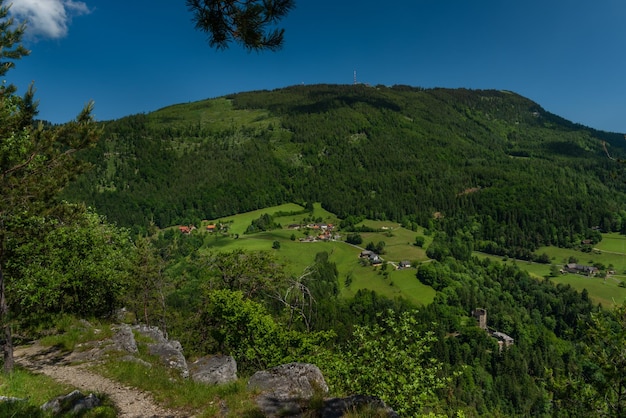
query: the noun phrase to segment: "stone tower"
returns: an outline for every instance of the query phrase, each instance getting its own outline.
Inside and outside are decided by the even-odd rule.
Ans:
[[[473,312],[474,317],[477,318],[479,325],[480,328],[484,330],[488,330],[487,323],[487,313],[486,309],[480,308],[476,308]]]

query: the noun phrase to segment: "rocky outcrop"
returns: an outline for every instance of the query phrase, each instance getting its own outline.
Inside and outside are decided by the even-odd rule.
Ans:
[[[290,363],[266,370],[257,372],[249,379],[248,386],[249,390],[261,392],[257,398],[257,404],[263,413],[269,417],[297,415],[307,409],[310,400],[316,395],[322,397],[328,393],[328,387],[321,372],[317,366],[305,363]]]
[[[150,354],[158,356],[165,365],[180,371],[182,377],[185,378],[189,377],[189,372],[186,360],[183,354],[183,350],[181,344],[175,340],[168,340],[161,331],[156,327],[151,327],[143,325],[137,325],[132,328],[140,333],[140,334],[153,340],[155,342],[147,344],[148,350]]]
[[[121,324],[117,329],[113,337],[113,341],[115,349],[133,354],[138,352],[136,341],[133,334],[132,329],[128,324]]]
[[[220,355],[201,357],[189,366],[190,377],[195,381],[214,385],[228,383],[237,380],[237,364],[234,358],[230,356]]]

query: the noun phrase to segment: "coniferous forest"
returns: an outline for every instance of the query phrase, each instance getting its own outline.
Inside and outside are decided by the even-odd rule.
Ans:
[[[291,361],[309,361],[319,365],[335,394],[365,393],[381,397],[403,416],[623,416],[626,405],[625,349],[626,345],[626,309],[621,301],[612,307],[594,305],[587,292],[531,275],[518,267],[474,256],[474,251],[548,263],[534,252],[541,246],[571,247],[600,241],[603,232],[626,232],[624,145],[623,135],[598,131],[566,121],[514,92],[354,85],[314,85],[245,93],[164,108],[155,112],[95,123],[86,109],[75,125],[64,127],[38,124],[21,113],[28,103],[9,102],[1,95],[5,120],[15,120],[15,128],[2,133],[2,178],[38,181],[38,171],[20,172],[31,154],[9,155],[5,146],[19,129],[34,129],[45,138],[74,138],[82,126],[100,134],[99,141],[75,147],[78,168],[58,173],[64,184],[42,192],[42,206],[5,207],[0,213],[2,246],[1,258],[11,325],[18,342],[39,336],[63,315],[106,318],[124,306],[136,321],[158,326],[182,343],[188,355],[222,353],[234,356],[243,374]],[[296,275],[271,252],[246,250],[222,251],[206,248],[206,234],[171,227],[188,226],[286,203],[298,203],[304,210],[291,215],[307,217],[314,201],[338,217],[340,233],[359,245],[362,219],[394,221],[411,231],[429,231],[428,260],[415,268],[415,281],[435,290],[433,301],[418,306],[401,297],[389,298],[364,288],[347,298],[342,289],[348,286],[328,251],[314,252],[307,269]],[[501,344],[481,328],[474,315],[479,307],[487,307],[489,328],[514,339],[514,344]],[[266,215],[253,221],[248,232],[284,228]],[[64,155],[70,143],[52,146],[57,155]],[[51,147],[43,146],[32,151],[44,157]],[[385,245],[371,245],[381,254]]]
[[[620,231],[623,225],[621,207],[625,182],[619,159],[626,143],[621,135],[591,130],[571,123],[545,111],[539,105],[508,91],[428,90],[407,87],[329,86],[296,86],[271,92],[261,91],[163,109],[151,114],[142,114],[104,123],[103,139],[86,157],[96,167],[72,188],[67,196],[84,200],[120,225],[139,229],[151,222],[160,227],[222,217],[287,202],[317,201],[341,218],[359,216],[428,225],[436,212],[449,232],[474,221],[481,230],[473,236],[496,251],[532,250],[541,245],[571,246],[594,225],[605,231]]]

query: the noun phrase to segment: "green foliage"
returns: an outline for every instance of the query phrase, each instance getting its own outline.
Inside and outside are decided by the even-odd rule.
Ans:
[[[592,227],[597,226],[609,232],[626,226],[619,208],[625,200],[624,185],[619,179],[619,166],[607,159],[600,142],[605,141],[616,155],[624,151],[623,138],[570,123],[544,111],[539,105],[510,92],[316,85],[238,94],[225,98],[172,107],[146,115],[138,115],[111,122],[106,126],[105,141],[85,157],[98,167],[96,172],[77,183],[68,196],[87,200],[115,222],[142,230],[151,219],[160,227],[218,218],[287,202],[319,202],[342,219],[340,227],[351,233],[362,218],[395,220],[407,225],[427,227],[423,235],[442,228],[452,241],[466,226],[476,249],[500,255],[526,259],[541,245],[576,246],[584,239],[598,239]],[[467,260],[469,247],[466,235],[445,245],[454,256]],[[530,158],[511,157],[522,151]]]
[[[450,380],[444,376],[441,363],[432,358],[430,351],[435,340],[432,332],[420,332],[415,313],[407,312],[398,315],[388,310],[381,319],[381,323],[370,326],[357,326],[350,342],[332,355],[329,364],[324,365],[325,375],[334,388],[343,393],[365,393],[378,396],[402,416],[418,416],[437,403],[438,391],[448,387]]]
[[[192,13],[196,29],[207,33],[209,46],[219,49],[226,49],[231,42],[236,42],[248,50],[277,50],[282,46],[283,42],[284,29],[270,29],[273,25],[282,19],[295,5],[294,0],[268,0],[260,1],[256,0],[234,1],[200,0],[186,0],[187,6]]]
[[[624,372],[626,365],[626,305],[622,304],[609,311],[601,312],[592,316],[592,321],[587,340],[589,358],[594,366],[588,376],[588,381],[597,392],[596,398],[599,402],[603,412],[606,416],[619,417],[626,413],[626,376]]]
[[[34,99],[34,90],[31,85],[22,98],[16,95],[16,88],[3,79],[0,88],[0,293],[0,324],[3,329],[4,369],[9,372],[13,367],[11,328],[9,318],[4,270],[8,256],[5,247],[11,239],[22,237],[23,231],[19,227],[24,219],[43,216],[58,204],[58,195],[68,182],[83,170],[86,164],[74,158],[75,152],[91,147],[98,139],[100,133],[91,116],[93,104],[89,103],[74,121],[58,127],[44,127],[42,123],[36,124],[34,118],[37,113],[37,103]],[[25,25],[16,26],[8,14],[8,7],[0,0],[0,66],[0,76],[4,76],[14,65],[14,61],[28,53],[20,44]]]
[[[359,245],[362,244],[363,240],[361,235],[358,233],[351,233],[347,235],[346,240],[347,243],[355,245]]]
[[[197,269],[196,274],[208,282],[208,287],[213,289],[220,288],[240,291],[247,297],[259,297],[263,295],[270,295],[283,286],[286,280],[283,267],[276,259],[273,253],[266,251],[249,252],[241,250],[236,250],[231,252],[221,252],[198,256],[191,265]]]
[[[560,270],[558,266],[554,264],[553,263],[550,267],[550,277],[556,277],[560,274]]]
[[[163,331],[167,331],[167,325],[166,321],[167,315],[166,295],[172,291],[172,284],[165,275],[166,261],[159,254],[149,239],[136,238],[132,262],[133,267],[131,273],[134,280],[130,280],[128,289],[124,298],[125,306],[131,312],[135,313],[136,319],[148,325],[157,324]]]
[[[69,207],[69,216],[29,219],[22,225],[22,230],[38,229],[38,233],[42,232],[37,240],[29,239],[32,235],[11,239],[8,246],[10,258],[6,266],[9,287],[8,298],[15,311],[24,318],[34,318],[61,313],[100,317],[109,315],[120,306],[130,281],[131,260],[133,248],[127,231],[114,227],[94,212],[76,207]]]
[[[217,290],[208,293],[207,297],[194,328],[195,332],[199,333],[209,352],[221,352],[232,355],[237,361],[240,370],[248,371],[259,370],[285,363],[304,359],[314,355],[322,343],[332,335],[328,333],[312,333],[308,334],[287,330],[273,319],[263,306],[256,302],[244,298],[240,291]]]
[[[263,214],[261,217],[252,221],[250,226],[247,229],[245,233],[248,234],[254,233],[256,232],[267,231],[278,228],[281,228],[281,225],[274,222],[272,216],[268,214]]]

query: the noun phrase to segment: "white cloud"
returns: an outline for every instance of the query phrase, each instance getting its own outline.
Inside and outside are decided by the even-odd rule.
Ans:
[[[6,3],[12,4],[9,10],[17,21],[26,21],[27,25],[27,34],[34,37],[61,38],[67,35],[69,22],[73,16],[91,13],[85,2],[80,1],[66,0],[10,0]]]

